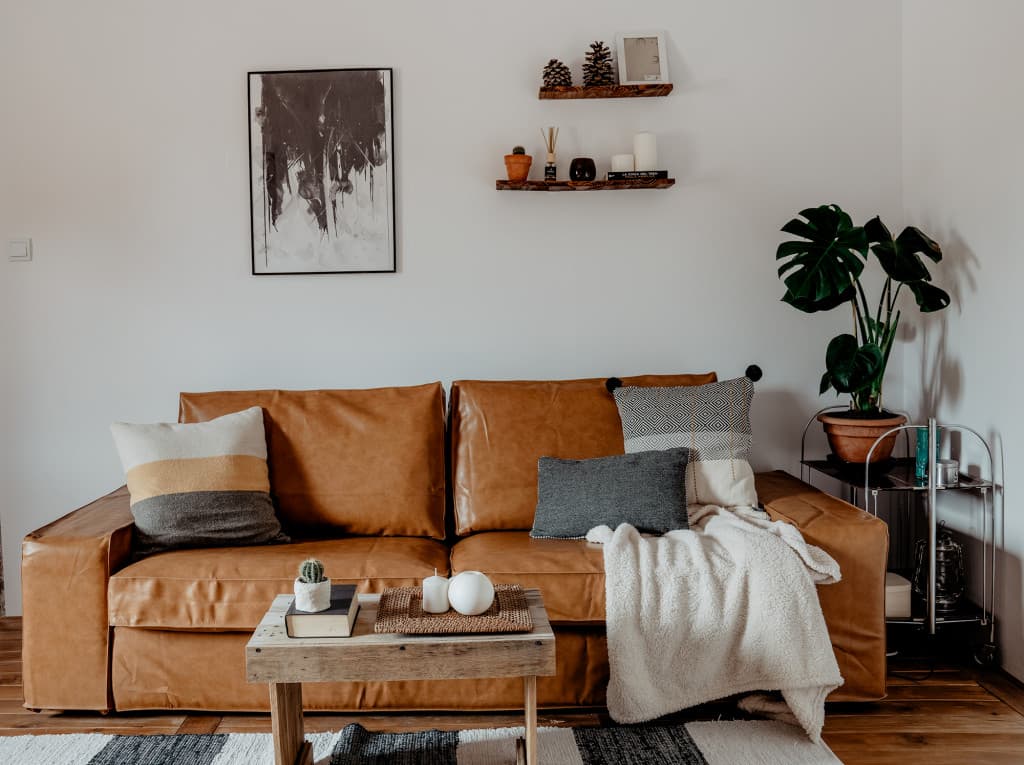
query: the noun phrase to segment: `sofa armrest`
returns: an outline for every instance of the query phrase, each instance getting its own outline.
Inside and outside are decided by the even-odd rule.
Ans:
[[[886,641],[884,607],[885,593],[885,575],[888,551],[888,527],[884,522],[844,501],[826,494],[782,471],[757,474],[756,483],[758,497],[773,520],[789,522],[797,527],[808,542],[823,549],[837,561],[843,578],[839,583],[818,587],[819,598],[845,684],[830,696],[830,700],[872,700],[884,697],[886,673]]]
[[[26,707],[36,709],[72,709],[109,710],[113,708],[109,680],[110,633],[107,604],[108,578],[129,560],[133,524],[127,488],[123,487],[27,535],[22,544],[23,641],[23,682]]]

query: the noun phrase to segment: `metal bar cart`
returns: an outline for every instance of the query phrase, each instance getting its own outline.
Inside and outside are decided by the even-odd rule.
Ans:
[[[836,480],[846,487],[849,501],[878,517],[878,495],[884,492],[900,492],[912,502],[918,497],[922,498],[927,520],[927,593],[925,598],[916,600],[910,617],[886,619],[887,623],[915,626],[933,635],[944,625],[976,623],[988,630],[988,642],[974,658],[980,663],[992,663],[996,656],[995,621],[996,533],[996,498],[1002,501],[1001,486],[995,483],[995,465],[991,446],[976,430],[963,425],[942,425],[941,430],[969,434],[981,444],[987,457],[987,480],[960,472],[957,483],[938,485],[937,448],[939,427],[933,417],[924,424],[908,424],[893,428],[876,439],[863,466],[844,463],[836,459],[812,460],[806,458],[805,449],[807,431],[818,415],[842,407],[829,407],[815,414],[805,427],[801,441],[801,478],[809,481],[812,472],[822,473]],[[983,505],[982,528],[982,601],[979,606],[968,602],[949,613],[936,610],[936,546],[938,527],[938,494],[945,491],[968,492],[980,495]],[[915,477],[915,459],[909,456],[910,431],[927,430],[929,462],[926,481]],[[887,438],[902,432],[906,438],[907,457],[890,459],[874,465],[870,461],[878,445]]]

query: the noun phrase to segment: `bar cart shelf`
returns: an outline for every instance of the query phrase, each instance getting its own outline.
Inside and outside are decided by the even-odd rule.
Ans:
[[[868,471],[868,490],[882,492],[899,491],[928,492],[928,481],[918,481],[915,477],[915,458],[906,457],[890,459],[871,467]],[[822,473],[860,491],[865,488],[865,466],[847,464],[830,455],[826,460],[802,460],[801,465],[810,470]],[[945,486],[936,486],[937,491],[960,491],[993,488],[993,483],[960,472],[958,483]]]
[[[974,658],[980,663],[991,663],[995,657],[995,582],[997,546],[995,541],[996,503],[1002,501],[1002,486],[994,482],[995,468],[991,446],[977,431],[962,425],[938,425],[933,417],[925,424],[908,424],[891,429],[876,440],[871,452],[885,439],[895,434],[905,435],[906,451],[910,451],[910,433],[923,429],[929,433],[929,450],[932,460],[924,480],[915,477],[915,459],[911,457],[891,458],[874,464],[858,465],[845,463],[830,455],[828,459],[807,459],[805,450],[807,432],[818,416],[832,407],[815,414],[805,427],[801,443],[801,478],[810,482],[813,473],[828,476],[845,487],[850,502],[878,517],[878,496],[883,493],[902,493],[911,503],[920,498],[928,523],[928,590],[926,598],[913,594],[911,617],[886,619],[887,624],[920,629],[933,636],[942,628],[956,624],[979,624],[989,630],[988,642]],[[967,492],[979,496],[983,502],[982,567],[982,601],[980,605],[965,601],[950,613],[935,609],[935,552],[940,510],[938,498],[946,492]],[[955,432],[974,437],[983,448],[988,460],[987,479],[960,472],[957,483],[942,485],[936,483],[937,438],[940,427],[943,432]]]

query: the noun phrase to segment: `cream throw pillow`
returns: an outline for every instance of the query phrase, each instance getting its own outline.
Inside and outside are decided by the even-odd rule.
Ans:
[[[748,460],[752,439],[750,416],[754,385],[747,377],[696,386],[664,387],[619,387],[614,392],[623,428],[626,453],[684,447],[690,450],[686,472],[687,503],[689,507],[696,505],[715,505],[726,507],[757,506],[753,472]]]
[[[136,551],[146,553],[177,548],[249,545],[286,541],[271,501],[262,408],[255,407],[196,424],[141,424],[115,423],[110,427],[125,471],[135,525]]]

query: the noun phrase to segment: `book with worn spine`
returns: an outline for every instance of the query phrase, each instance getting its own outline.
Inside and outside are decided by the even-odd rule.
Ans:
[[[285,614],[285,623],[287,635],[292,638],[314,638],[347,637],[351,636],[359,608],[356,586],[351,584],[331,585],[331,603],[329,609],[318,612],[307,612],[296,610],[294,599]]]

